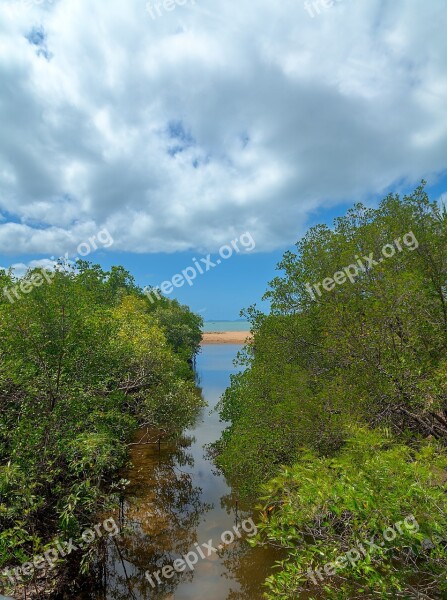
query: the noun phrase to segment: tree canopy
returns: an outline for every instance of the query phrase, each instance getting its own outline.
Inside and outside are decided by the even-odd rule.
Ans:
[[[287,252],[278,266],[280,273],[271,283],[265,297],[271,301],[271,314],[263,314],[254,306],[244,312],[251,321],[255,341],[244,350],[239,361],[245,370],[234,377],[220,404],[221,418],[230,423],[216,446],[219,464],[244,495],[254,498],[271,478],[272,496],[265,501],[275,506],[278,499],[293,506],[292,512],[279,511],[283,519],[266,527],[266,539],[293,550],[282,571],[270,581],[273,597],[296,598],[297,589],[289,575],[296,572],[297,556],[304,556],[293,539],[286,543],[287,532],[301,518],[296,530],[298,538],[316,527],[316,519],[324,519],[329,509],[326,503],[317,514],[310,512],[303,522],[300,513],[319,505],[318,486],[326,487],[335,509],[350,512],[348,521],[374,518],[374,511],[360,514],[360,506],[342,504],[349,484],[360,498],[367,496],[367,481],[360,476],[351,482],[349,473],[338,483],[329,477],[332,461],[353,459],[346,449],[354,430],[387,432],[402,449],[395,456],[403,472],[396,472],[396,490],[403,494],[413,475],[415,485],[422,482],[404,465],[417,463],[416,453],[423,442],[432,446],[425,458],[427,469],[440,469],[447,436],[446,350],[447,346],[447,215],[444,208],[429,200],[422,183],[410,196],[388,195],[376,209],[357,205],[331,227],[314,226],[296,246],[296,252]],[[442,516],[443,502],[437,507],[430,486],[445,490],[444,478],[436,478],[427,472],[423,486],[426,491],[425,519],[432,531],[446,526]],[[312,557],[300,558],[298,566],[314,562],[323,544],[325,556],[331,556],[337,541],[321,537]],[[369,460],[377,480],[387,477],[386,462],[372,461],[373,446],[362,450],[365,462]],[[390,572],[384,587],[375,586],[376,569],[368,578],[364,569],[362,583],[375,592],[394,589]],[[397,493],[386,499],[390,515],[401,512]],[[307,491],[299,491],[303,476],[314,481]],[[292,476],[292,491],[285,488]],[[429,452],[440,456],[438,464]],[[329,583],[332,590],[340,589]]]
[[[115,476],[127,457],[127,446],[138,427],[144,426],[167,436],[177,435],[190,423],[203,402],[197,390],[191,365],[198,350],[201,337],[201,319],[179,303],[163,299],[153,305],[135,284],[133,277],[120,266],[107,271],[85,262],[79,262],[75,267],[62,263],[51,273],[33,269],[17,280],[12,273],[0,272],[3,293],[0,298],[0,567],[19,565],[40,552],[54,539],[76,538],[95,516],[111,502],[119,479]]]

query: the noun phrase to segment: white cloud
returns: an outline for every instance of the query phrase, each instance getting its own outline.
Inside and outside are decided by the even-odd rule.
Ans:
[[[15,263],[10,267],[13,271],[15,277],[23,277],[29,269],[45,269],[49,271],[55,270],[55,262],[51,260],[47,259],[42,259],[40,260],[34,260],[27,263]]]
[[[311,19],[301,1],[241,0],[236,4],[221,0],[198,0],[151,20],[143,0],[64,0],[36,3],[2,0],[0,7],[0,75],[3,87],[0,105],[0,209],[15,222],[0,217],[0,252],[62,254],[105,225],[114,237],[114,249],[141,252],[213,249],[249,229],[261,250],[291,244],[303,231],[309,214],[317,208],[378,193],[397,182],[413,183],[442,171],[447,163],[447,72],[447,17],[443,0],[433,0],[423,5],[407,0],[344,0]]]

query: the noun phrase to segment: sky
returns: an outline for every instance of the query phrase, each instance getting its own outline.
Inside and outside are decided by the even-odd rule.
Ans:
[[[254,303],[266,309],[261,299],[281,257],[314,223],[330,223],[357,201],[373,207],[389,192],[409,193],[424,177],[433,200],[447,193],[447,13],[444,0],[312,0],[255,0],[161,0],[0,0],[0,266],[21,273],[29,266],[50,265],[53,256],[83,257],[106,268],[119,263],[131,271],[140,286],[157,286],[194,267],[197,277],[168,293],[209,319],[238,319],[240,310]]]

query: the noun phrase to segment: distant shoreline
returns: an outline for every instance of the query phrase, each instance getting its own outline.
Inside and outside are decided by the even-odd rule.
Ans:
[[[202,336],[202,345],[217,344],[238,344],[243,345],[249,340],[250,336],[250,331],[228,331],[220,332],[214,331],[216,332],[204,332]]]

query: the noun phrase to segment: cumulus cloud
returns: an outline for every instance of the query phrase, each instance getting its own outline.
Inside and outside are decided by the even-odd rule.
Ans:
[[[44,269],[50,271],[54,271],[56,267],[56,262],[49,259],[42,259],[40,260],[34,260],[27,263],[15,263],[9,267],[12,271],[15,277],[20,278],[24,276],[28,270],[33,269]],[[7,271],[8,269],[3,268]]]
[[[414,183],[424,177],[434,177],[446,168],[447,132],[446,14],[444,0],[432,0],[422,6],[409,0],[341,0],[312,19],[301,1],[241,0],[236,4],[221,0],[195,0],[151,18],[144,0],[58,0],[48,1],[2,0],[0,7],[0,76],[3,86],[0,105],[0,252],[62,254],[104,226],[112,233],[117,250],[137,252],[211,251],[249,229],[260,250],[269,250],[293,242],[302,233],[310,214],[321,207],[364,198],[397,184]]]

